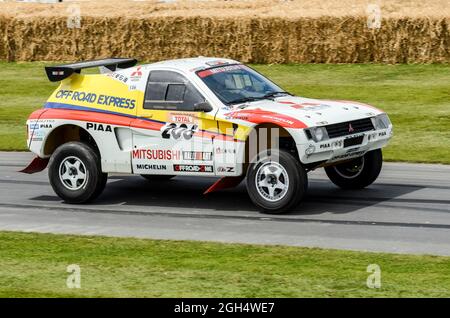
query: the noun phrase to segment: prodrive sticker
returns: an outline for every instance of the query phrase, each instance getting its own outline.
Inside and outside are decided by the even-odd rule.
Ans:
[[[209,173],[213,173],[213,166],[209,165],[186,165],[177,164],[173,165],[173,170],[177,172],[198,172]]]

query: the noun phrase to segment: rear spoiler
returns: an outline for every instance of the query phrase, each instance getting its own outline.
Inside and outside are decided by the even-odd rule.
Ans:
[[[114,71],[118,68],[122,69],[132,67],[136,65],[138,61],[136,59],[120,58],[107,58],[109,59],[104,59],[88,61],[74,63],[70,64],[66,64],[57,66],[49,66],[45,67],[46,72],[48,77],[51,82],[61,81],[69,77],[75,73],[80,73],[82,69],[98,67],[105,67],[112,71]]]

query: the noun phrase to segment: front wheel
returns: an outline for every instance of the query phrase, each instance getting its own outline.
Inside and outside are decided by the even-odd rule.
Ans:
[[[382,153],[380,148],[367,153],[363,156],[334,166],[326,167],[325,171],[330,180],[336,185],[344,189],[362,189],[373,183],[377,178],[382,168]]]
[[[49,178],[51,186],[57,195],[67,203],[84,203],[93,200],[101,194],[105,187],[107,180],[107,174],[102,173],[99,156],[89,145],[79,142],[69,142],[58,147],[51,157],[49,163]]]
[[[291,209],[297,205],[305,195],[307,188],[307,175],[304,169],[296,159],[288,152],[281,150],[270,150],[265,154],[260,156],[257,162],[250,165],[247,172],[247,189],[250,197],[254,204],[260,208],[262,212],[272,214],[277,214],[285,212]]]

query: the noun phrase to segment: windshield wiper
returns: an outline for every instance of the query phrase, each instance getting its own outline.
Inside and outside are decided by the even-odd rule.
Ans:
[[[241,98],[228,102],[228,104],[237,104],[242,103],[255,101],[260,100],[265,98],[263,97],[243,97],[245,98]]]
[[[265,94],[262,98],[266,99],[268,98],[275,97],[275,96],[280,94],[291,95],[290,93],[283,91],[275,91],[277,92],[272,92]]]
[[[247,97],[241,98],[228,102],[228,104],[236,104],[255,101],[261,100],[268,99],[275,96],[280,94],[291,95],[290,93],[283,91],[278,91],[276,92],[271,92],[266,94],[262,96],[256,97]]]

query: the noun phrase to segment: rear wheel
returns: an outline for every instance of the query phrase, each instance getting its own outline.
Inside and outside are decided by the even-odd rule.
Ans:
[[[285,212],[296,206],[301,201],[305,194],[307,189],[307,175],[304,169],[296,159],[289,153],[283,150],[270,150],[264,155],[260,156],[257,162],[250,165],[247,174],[247,189],[250,197],[254,204],[258,206],[263,213],[277,214]]]
[[[374,182],[378,177],[382,167],[382,153],[380,148],[367,153],[363,156],[334,166],[326,167],[325,170],[327,175],[332,182],[338,186],[345,189],[360,189],[366,187]]]
[[[52,155],[49,162],[49,178],[51,186],[57,195],[66,202],[71,203],[84,203],[95,199],[101,194],[105,187],[107,180],[107,174],[102,173],[99,156],[89,145],[79,142],[69,142],[58,147]]]

